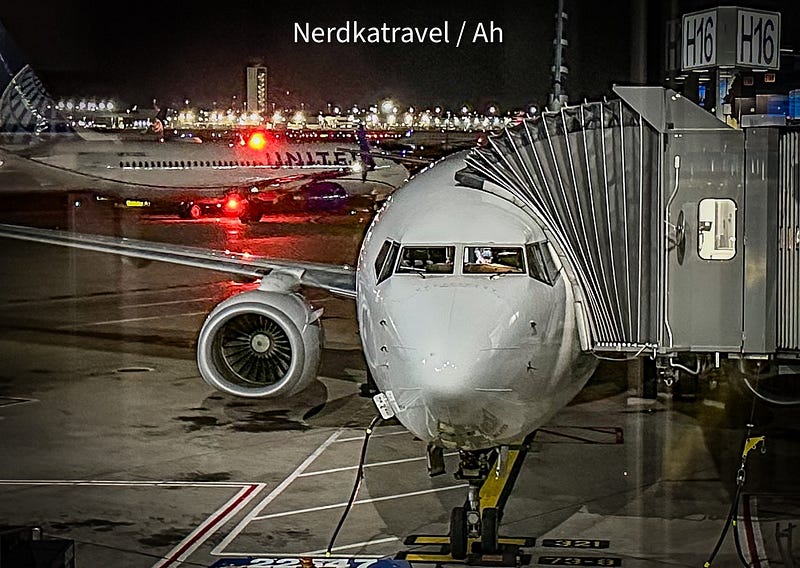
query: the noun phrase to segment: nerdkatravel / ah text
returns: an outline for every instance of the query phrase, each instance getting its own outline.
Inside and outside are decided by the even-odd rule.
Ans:
[[[447,19],[437,26],[392,26],[384,22],[379,26],[362,26],[356,20],[346,21],[340,26],[325,27],[312,25],[308,22],[295,22],[293,27],[294,43],[330,43],[347,44],[354,43],[377,44],[381,43],[386,44],[399,43],[406,44],[417,43],[448,44],[453,43],[458,46],[465,42],[478,43],[503,43],[503,29],[492,21],[486,22],[469,22],[465,20],[452,25]]]

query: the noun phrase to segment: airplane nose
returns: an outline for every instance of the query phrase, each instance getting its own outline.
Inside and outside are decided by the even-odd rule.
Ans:
[[[486,379],[491,376],[494,387],[508,375],[506,369],[509,365],[519,366],[518,353],[519,312],[490,288],[471,285],[467,287],[433,288],[408,298],[403,316],[394,323],[396,344],[387,346],[390,366],[399,372],[392,375],[404,377],[404,385],[419,394],[424,391],[426,407],[456,407],[469,403],[474,398],[486,397]]]
[[[507,297],[501,298],[492,288],[475,286],[473,282],[469,287],[430,288],[405,299],[403,315],[393,321],[395,343],[387,345],[387,361],[397,382],[390,387],[402,411],[401,422],[423,439],[436,439],[445,445],[483,447],[488,440],[501,438],[504,432],[510,434],[521,418],[519,395],[512,388],[514,377],[525,371],[528,353],[519,348],[520,313]]]
[[[498,350],[513,349],[510,332],[519,316],[506,298],[501,298],[489,287],[471,287],[457,288],[434,288],[408,299],[407,308],[400,320],[396,321],[397,355],[424,386],[431,394],[438,393],[445,396],[453,396],[482,385],[482,380],[490,370],[489,366],[499,364],[495,355]]]

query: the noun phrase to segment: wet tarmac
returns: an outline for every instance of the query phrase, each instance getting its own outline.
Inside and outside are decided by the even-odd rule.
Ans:
[[[379,426],[370,443],[364,480],[356,502],[334,543],[330,542],[352,489],[365,428],[376,413],[371,401],[358,395],[365,373],[352,302],[309,291],[315,304],[323,308],[327,343],[318,382],[289,400],[241,400],[214,391],[200,379],[194,359],[195,338],[205,315],[218,301],[249,286],[213,272],[156,263],[140,266],[113,256],[0,239],[0,525],[37,526],[46,538],[74,541],[75,567],[216,566],[266,557],[322,556],[330,545],[336,554],[370,559],[398,554],[409,535],[446,534],[451,508],[463,503],[467,489],[453,475],[456,456],[447,456],[448,474],[430,479],[425,471],[425,446],[393,422]],[[632,566],[701,566],[713,557],[716,544],[728,526],[712,566],[742,566],[738,551],[751,566],[792,566],[800,557],[796,525],[800,516],[800,449],[796,408],[761,408],[724,383],[698,399],[677,400],[665,386],[655,401],[634,397],[622,363],[604,362],[582,393],[535,437],[500,524],[500,534],[536,538],[525,550],[530,565]],[[249,227],[229,218],[189,221],[125,211],[78,198],[58,198],[5,205],[0,220],[325,262],[353,264],[368,219],[359,214],[325,217],[283,216]],[[766,439],[747,454],[744,479],[737,484],[746,435]],[[737,526],[725,522],[738,493]],[[292,567],[292,559],[257,564]]]

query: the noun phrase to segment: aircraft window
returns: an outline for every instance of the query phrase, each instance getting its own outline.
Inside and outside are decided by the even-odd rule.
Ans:
[[[468,246],[464,248],[463,274],[493,274],[524,273],[523,254],[521,247],[500,247],[485,245],[481,246]]]
[[[417,273],[440,274],[452,274],[454,265],[453,261],[455,254],[455,246],[430,246],[428,247],[403,247],[400,257],[401,259],[396,269],[396,273]]]
[[[180,162],[180,167],[183,168],[185,167],[185,163],[182,159]]]
[[[211,165],[209,161],[206,161],[205,164],[206,167],[211,167]]]
[[[157,167],[160,168],[162,167],[162,163],[161,161],[157,161],[156,164]]]
[[[557,270],[549,250],[546,242],[539,242],[537,243],[530,243],[526,245],[528,268],[528,274],[535,279],[552,286],[555,280]]]
[[[396,261],[398,252],[400,247],[399,243],[387,239],[382,246],[377,256],[375,265],[377,284],[387,279],[391,274]]]
[[[730,260],[736,255],[736,203],[730,199],[723,199],[709,198],[701,200],[698,206],[698,253],[700,258],[708,260]]]
[[[141,168],[143,167],[143,163],[141,162],[142,161],[138,162],[138,167]]]

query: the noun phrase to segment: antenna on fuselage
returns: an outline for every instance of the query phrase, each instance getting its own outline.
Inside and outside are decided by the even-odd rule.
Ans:
[[[565,0],[558,0],[558,10],[555,16],[556,22],[556,30],[554,42],[554,62],[551,69],[553,78],[552,89],[549,99],[548,106],[549,110],[554,111],[558,111],[567,101],[566,91],[564,86],[565,78],[569,71],[564,64],[564,53],[569,41],[565,40],[566,22],[568,17],[564,6]]]

